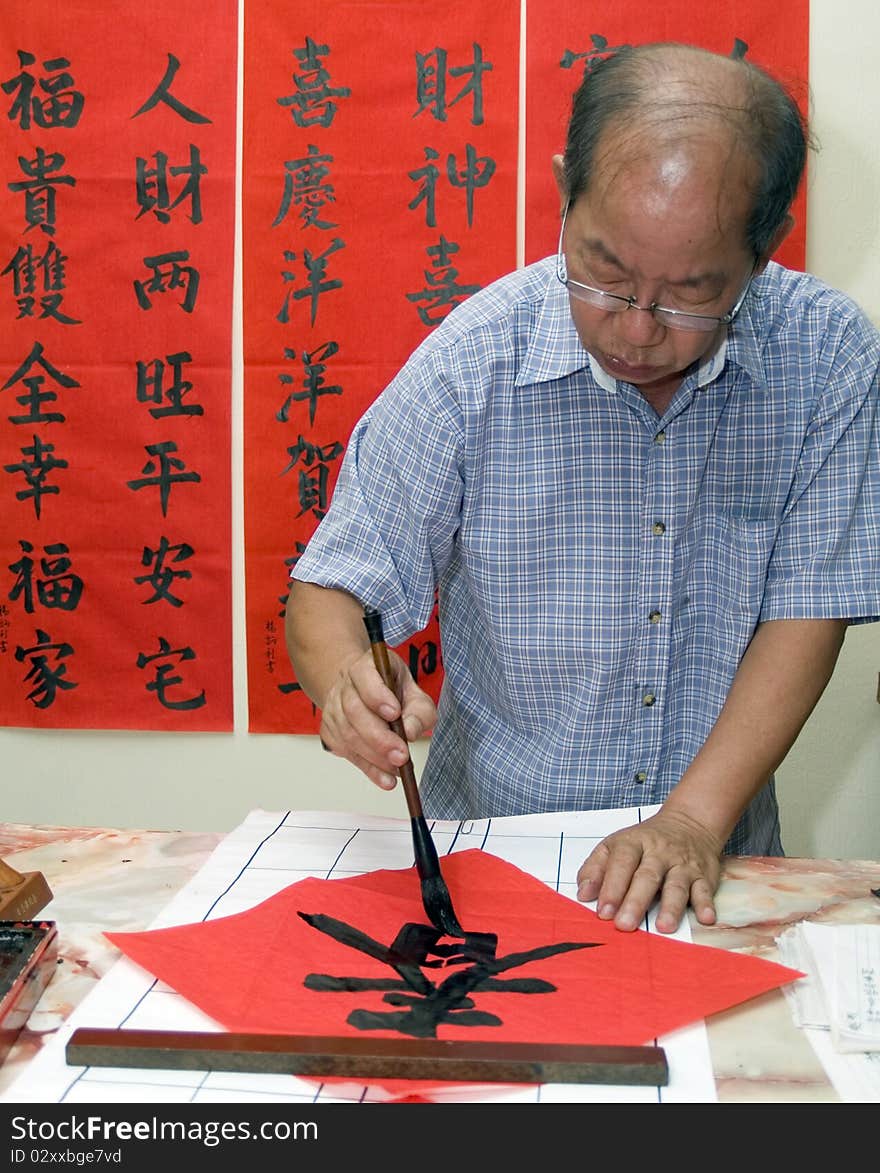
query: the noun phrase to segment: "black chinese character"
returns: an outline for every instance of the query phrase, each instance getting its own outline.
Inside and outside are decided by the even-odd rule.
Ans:
[[[16,424],[31,424],[39,422],[63,422],[66,418],[62,413],[43,411],[44,404],[56,402],[57,397],[55,390],[43,389],[44,374],[30,374],[31,368],[37,364],[60,387],[68,388],[81,386],[76,380],[60,371],[45,357],[41,342],[35,342],[30,353],[21,365],[10,377],[0,390],[6,390],[19,381],[24,384],[26,391],[23,395],[16,397],[16,402],[29,409],[27,415],[9,416],[9,420]]]
[[[71,74],[66,71],[71,62],[63,57],[45,60],[41,65],[49,74],[38,79],[23,68],[36,62],[35,55],[18,49],[18,58],[22,73],[2,84],[3,91],[8,94],[19,93],[6,115],[11,122],[17,119],[21,129],[29,130],[32,124],[44,129],[61,128],[73,129],[77,125],[84,106],[84,97],[82,93],[70,89],[74,80]],[[43,98],[37,93],[37,89],[47,96]]]
[[[137,401],[141,403],[153,403],[159,405],[166,401],[165,405],[150,408],[150,415],[157,419],[172,416],[200,416],[204,414],[203,406],[196,403],[183,403],[184,398],[193,388],[193,384],[182,377],[182,365],[193,361],[190,353],[182,351],[174,354],[166,355],[171,377],[168,386],[163,388],[163,381],[166,369],[165,362],[157,358],[147,362],[137,361]]]
[[[306,469],[299,472],[298,495],[300,506],[300,516],[310,509],[319,521],[326,511],[328,503],[329,475],[329,462],[340,459],[345,447],[338,441],[324,447],[313,445],[300,435],[296,444],[288,447],[287,452],[291,459],[282,475],[292,470],[297,463],[302,462]]]
[[[155,152],[155,167],[149,167],[146,159],[138,157],[136,161],[136,196],[139,209],[137,219],[151,211],[159,222],[165,224],[170,222],[171,212],[185,200],[189,201],[189,219],[194,225],[202,222],[201,189],[201,177],[207,174],[207,167],[202,164],[198,148],[190,143],[190,159],[188,165],[168,166],[168,156],[162,151]],[[174,178],[185,175],[186,179],[175,197],[172,201],[169,189],[168,175]]]
[[[168,292],[180,288],[186,290],[180,307],[187,313],[191,313],[195,305],[200,281],[200,272],[191,266],[185,266],[179,263],[189,259],[189,251],[181,250],[144,258],[145,266],[153,269],[153,276],[146,281],[136,280],[134,286],[138,303],[143,310],[150,310],[152,306],[149,294]]]
[[[495,1014],[477,1009],[473,995],[480,992],[530,994],[554,993],[557,987],[542,978],[498,978],[498,974],[563,953],[600,946],[600,942],[561,942],[497,958],[497,935],[490,933],[465,932],[461,941],[454,944],[438,944],[443,934],[433,926],[406,922],[389,947],[351,925],[327,915],[298,912],[300,918],[338,942],[386,964],[398,974],[398,979],[308,974],[303,982],[306,988],[325,992],[383,991],[382,1002],[402,1009],[384,1012],[362,1009],[352,1011],[345,1021],[360,1030],[392,1030],[418,1038],[435,1038],[438,1024],[472,1027],[499,1026],[504,1022]],[[441,981],[432,981],[425,970],[454,970]]]
[[[329,174],[328,164],[333,161],[333,156],[320,153],[319,147],[309,144],[307,157],[285,161],[284,187],[279,210],[271,227],[276,227],[286,218],[292,202],[301,208],[300,215],[303,227],[314,227],[326,230],[338,226],[333,222],[321,220],[321,213],[326,205],[335,201],[335,188],[325,180]]]
[[[480,285],[462,285],[457,282],[458,271],[450,262],[450,257],[459,251],[459,245],[441,236],[437,245],[430,246],[425,250],[432,259],[432,270],[423,270],[428,287],[418,292],[406,294],[407,300],[417,304],[420,319],[427,326],[432,327],[439,323],[455,306],[480,289]]]
[[[48,153],[41,147],[37,147],[33,159],[18,156],[19,165],[26,179],[9,183],[9,190],[15,192],[25,192],[25,232],[37,227],[46,235],[54,235],[56,228],[56,186],[60,184],[75,186],[77,181],[70,175],[54,174],[65,164],[65,157],[58,152]]]
[[[177,579],[188,580],[193,577],[189,569],[173,569],[169,563],[176,564],[190,559],[194,553],[193,547],[186,543],[170,544],[167,538],[162,536],[156,549],[144,546],[141,562],[144,567],[152,567],[149,573],[135,577],[134,582],[139,585],[148,584],[153,590],[152,596],[143,600],[144,605],[164,601],[176,608],[183,606],[183,601],[171,593],[171,586]]]
[[[28,648],[18,645],[15,650],[15,658],[19,663],[30,658],[30,667],[24,679],[26,683],[33,681],[34,686],[27,697],[38,708],[47,709],[55,702],[59,690],[69,690],[78,687],[78,683],[66,679],[67,665],[61,662],[75,653],[73,647],[67,642],[53,643],[49,634],[38,628],[36,632],[37,643]],[[54,653],[54,663],[50,663],[49,653]]]
[[[68,468],[68,462],[53,455],[55,448],[54,444],[44,444],[38,435],[34,434],[32,446],[21,449],[22,456],[26,458],[19,463],[4,466],[5,472],[22,472],[29,487],[16,493],[16,499],[23,501],[32,498],[36,517],[40,519],[42,510],[42,499],[46,494],[57,495],[60,491],[58,486],[45,484],[48,474],[58,468]]]
[[[292,95],[277,98],[278,104],[289,109],[295,124],[302,129],[316,125],[327,127],[332,125],[337,109],[335,98],[348,98],[352,92],[346,87],[333,88],[329,84],[330,76],[319,58],[330,54],[329,46],[316,44],[310,37],[306,37],[305,48],[292,50],[293,55],[301,65],[301,69],[292,75],[295,91]]]
[[[47,244],[45,252],[39,255],[31,244],[20,246],[0,275],[12,274],[14,291],[19,307],[18,319],[35,316],[37,285],[41,284],[43,293],[39,301],[41,319],[51,318],[65,325],[81,324],[80,320],[73,318],[62,312],[61,305],[65,283],[65,268],[68,257],[52,242]]]
[[[309,249],[303,250],[303,260],[306,271],[307,282],[302,288],[289,290],[283,304],[275,319],[285,324],[289,321],[290,301],[308,298],[310,302],[310,324],[315,325],[319,298],[322,294],[344,287],[340,279],[327,279],[326,274],[327,260],[331,254],[345,247],[344,242],[335,237],[324,253],[316,255]],[[282,270],[282,279],[287,285],[296,280],[293,270]],[[284,259],[289,262],[296,261],[296,252],[284,251]]]
[[[132,117],[136,117],[155,107],[160,101],[164,103],[187,122],[202,124],[209,124],[213,120],[193,110],[185,105],[171,93],[170,87],[180,65],[180,61],[169,52],[166,71],[160,83],[152,94],[135,113]]]
[[[142,670],[149,664],[155,662],[155,677],[145,685],[146,690],[155,693],[160,704],[170,710],[188,711],[202,707],[206,702],[205,691],[182,700],[171,700],[168,694],[169,690],[183,683],[183,676],[171,674],[175,671],[174,664],[166,661],[175,659],[179,662],[196,660],[196,655],[191,647],[172,649],[170,643],[161,635],[158,639],[160,651],[153,654],[139,653],[137,659],[137,667]]]
[[[18,577],[8,595],[10,602],[21,598],[25,612],[34,613],[34,586],[38,603],[44,608],[74,611],[80,601],[84,586],[82,578],[72,572],[68,546],[63,543],[51,543],[43,547],[45,557],[40,558],[40,570],[44,578],[35,577],[35,561],[29,556],[34,550],[34,546],[25,540],[19,539],[23,556],[9,566],[9,570]]]
[[[167,516],[171,485],[183,483],[201,483],[201,477],[198,473],[182,471],[186,468],[184,461],[173,455],[177,450],[177,445],[172,441],[166,441],[145,446],[152,459],[148,460],[142,470],[143,478],[127,481],[128,487],[135,491],[145,487],[159,487],[160,499],[163,516]]]
[[[481,45],[473,43],[473,64],[447,69],[447,51],[438,47],[428,54],[416,54],[417,88],[418,108],[415,115],[428,110],[437,121],[446,122],[447,109],[454,106],[469,94],[473,96],[471,123],[479,126],[484,122],[482,74],[492,70],[494,66],[483,61]],[[468,81],[451,101],[447,102],[446,93],[446,74],[453,78],[468,77]]]

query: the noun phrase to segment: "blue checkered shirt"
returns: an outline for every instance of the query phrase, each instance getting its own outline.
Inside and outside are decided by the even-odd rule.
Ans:
[[[880,428],[877,331],[852,301],[811,277],[773,264],[757,279],[721,350],[687,375],[661,419],[634,386],[612,380],[585,354],[570,317],[567,294],[547,259],[503,277],[454,310],[419,348],[353,429],[329,511],[293,570],[293,577],[344,590],[382,611],[388,644],[402,643],[427,625],[438,591],[444,682],[421,787],[425,814],[439,818],[493,817],[545,811],[582,810],[663,802],[708,736],[757,623],[785,618],[880,618]],[[772,778],[737,825],[726,850],[739,854],[782,854]]]

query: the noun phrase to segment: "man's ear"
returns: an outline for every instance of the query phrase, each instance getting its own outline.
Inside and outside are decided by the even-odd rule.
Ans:
[[[785,218],[771,239],[763,255],[759,258],[754,271],[756,276],[763,272],[773,255],[793,229],[795,221],[791,214],[787,214]]]
[[[563,214],[568,203],[568,195],[564,169],[564,159],[562,154],[557,154],[552,156],[552,163],[554,178],[560,198],[560,215]]]

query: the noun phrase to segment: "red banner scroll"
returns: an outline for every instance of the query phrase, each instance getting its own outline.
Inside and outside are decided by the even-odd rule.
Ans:
[[[0,369],[0,723],[17,726],[170,730],[224,730],[232,727],[230,417],[237,12],[235,0],[183,6],[174,0],[55,5],[6,0],[0,15],[0,160],[0,315],[3,321]]]
[[[369,4],[328,0],[249,0],[245,7],[245,127],[243,166],[246,583],[250,730],[257,732],[314,732],[319,724],[312,706],[293,677],[282,640],[289,569],[327,508],[352,426],[422,338],[460,301],[515,265],[519,5],[427,0]],[[403,650],[420,682],[437,696],[441,667],[435,622]]]

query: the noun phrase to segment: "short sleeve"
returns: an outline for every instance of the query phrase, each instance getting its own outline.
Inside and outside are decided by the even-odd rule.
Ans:
[[[760,620],[783,618],[845,618],[855,623],[880,619],[880,409],[878,405],[878,365],[880,361],[877,332],[866,319],[856,316],[839,335],[839,341],[817,357],[816,375],[820,388],[802,447],[769,567]]]
[[[330,506],[293,569],[290,577],[349,592],[363,604],[382,610],[385,635],[390,644],[398,644],[424,628],[430,620],[440,575],[452,554],[461,508],[460,431],[453,379],[442,361],[442,353],[417,353],[356,424],[348,444]]]

